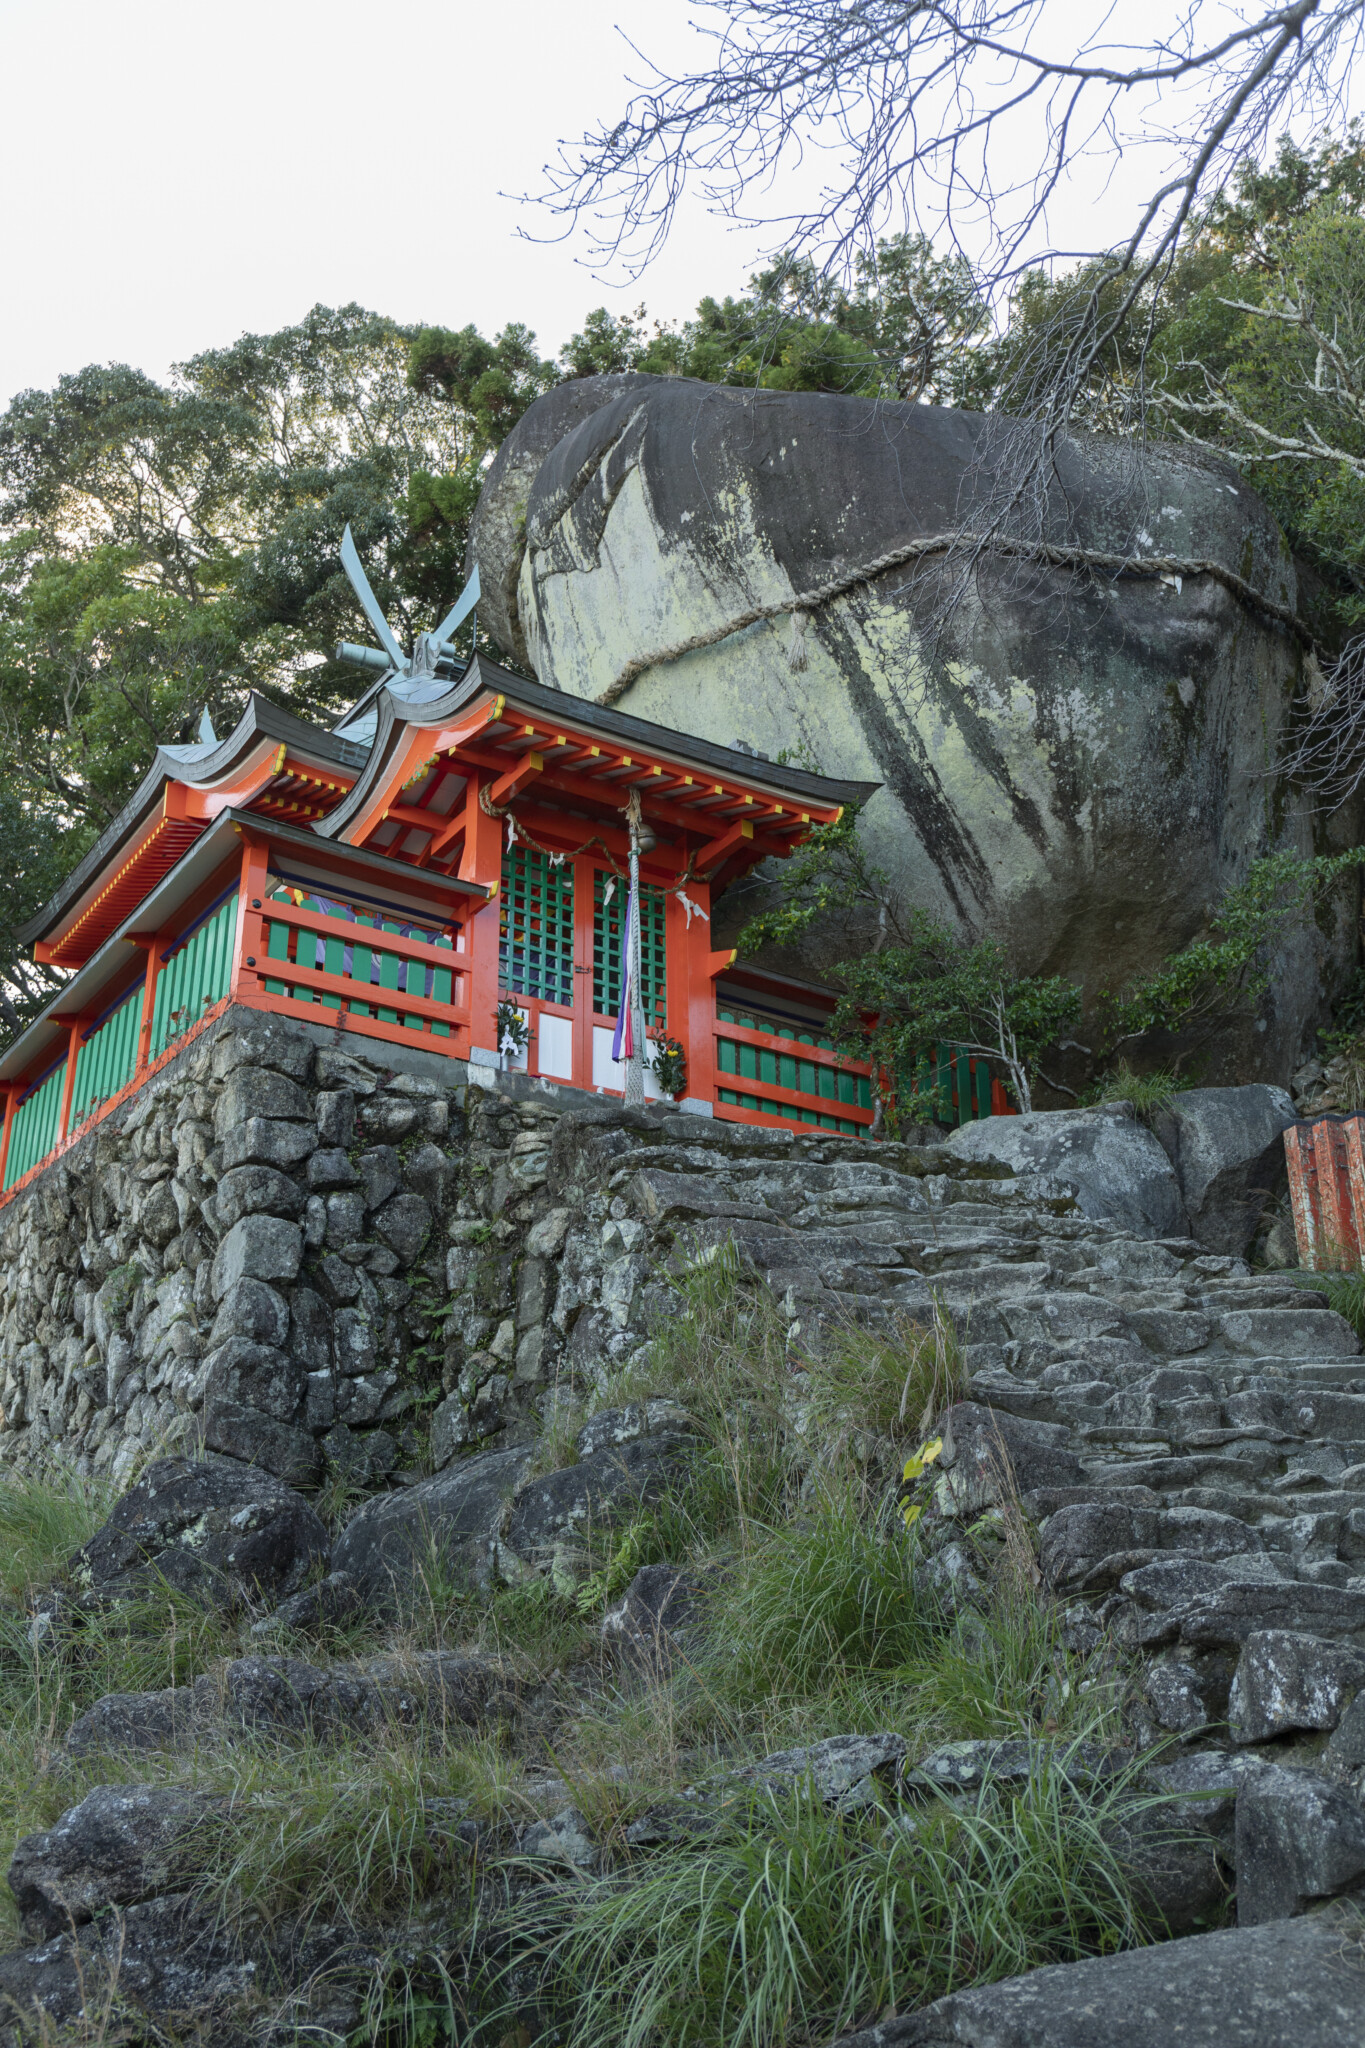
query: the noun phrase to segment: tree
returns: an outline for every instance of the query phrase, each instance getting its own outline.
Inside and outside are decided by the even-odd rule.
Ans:
[[[1365,0],[1293,0],[1245,16],[1192,0],[1168,35],[1163,19],[1113,43],[1114,9],[1050,0],[697,0],[710,62],[673,74],[653,66],[625,108],[559,151],[537,196],[563,233],[586,227],[594,260],[637,277],[666,240],[680,199],[694,189],[713,212],[771,234],[775,243],[845,282],[888,232],[916,233],[971,261],[977,294],[1002,318],[1028,270],[1077,260],[1048,242],[1047,211],[1065,178],[1083,169],[1098,190],[1121,159],[1156,159],[1149,185],[1118,233],[1102,233],[1054,322],[1006,355],[1000,403],[1037,430],[1015,436],[989,519],[965,545],[976,554],[996,532],[1041,539],[1052,512],[1045,487],[1055,446],[1136,331],[1136,359],[1111,386],[1111,405],[1127,424],[1141,423],[1146,401],[1146,338],[1131,325],[1138,310],[1159,303],[1186,234],[1242,162],[1260,157],[1274,131],[1292,117],[1335,114],[1360,61]],[[825,173],[809,203],[782,211],[787,174],[812,157]]]
[[[990,939],[960,940],[945,924],[917,907],[906,911],[890,891],[885,873],[869,862],[856,833],[856,811],[849,806],[835,823],[816,828],[789,861],[779,884],[782,900],[746,923],[736,940],[740,953],[753,954],[765,946],[788,946],[812,925],[867,905],[877,912],[878,939],[870,951],[841,962],[830,975],[840,994],[831,1022],[832,1036],[847,1054],[870,1061],[879,1102],[882,1074],[890,1077],[898,1116],[935,1115],[934,1098],[921,1092],[925,1063],[942,1041],[1003,1066],[1010,1091],[1022,1112],[1032,1109],[1033,1083],[1042,1057],[1079,1019],[1082,997],[1079,987],[1059,977],[1022,976],[1013,970],[1002,946]]]
[[[937,257],[924,237],[902,234],[882,240],[873,252],[859,252],[848,287],[821,273],[809,258],[787,253],[749,280],[749,291],[741,297],[703,298],[693,319],[675,327],[657,321],[650,330],[645,306],[620,316],[597,308],[560,353],[568,376],[631,370],[758,388],[836,392],[848,395],[960,403],[972,392],[973,351],[989,324],[987,310],[962,259]]]
[[[368,635],[337,553],[349,521],[388,615],[409,630],[429,622],[461,586],[466,536],[483,471],[498,438],[554,376],[524,328],[508,328],[490,344],[474,332],[406,328],[360,307],[316,308],[299,324],[191,357],[163,385],[126,366],[93,366],[16,398],[0,420],[0,814],[25,861],[0,909],[0,986],[25,1014],[55,988],[58,978],[17,960],[12,934],[127,800],[159,742],[192,739],[206,707],[220,733],[231,727],[252,688],[319,719],[337,715],[357,692],[357,675],[331,659],[336,641]]]

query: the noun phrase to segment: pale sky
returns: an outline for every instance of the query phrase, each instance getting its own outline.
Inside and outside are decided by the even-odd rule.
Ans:
[[[312,304],[357,301],[399,319],[496,330],[510,319],[526,320],[551,355],[596,304],[678,319],[706,292],[738,291],[763,254],[761,236],[731,231],[692,204],[681,213],[667,250],[637,286],[614,290],[583,266],[584,242],[534,247],[517,238],[518,223],[546,233],[547,217],[504,196],[533,186],[557,139],[620,112],[639,62],[614,29],[620,20],[652,55],[689,69],[704,50],[688,23],[688,0],[503,0],[235,0],[213,8],[187,0],[0,0],[0,263],[0,409],[16,391],[95,361],[123,360],[161,377],[177,358],[298,320]],[[1084,164],[1052,209],[1054,246],[1088,249],[1126,231],[1139,190],[1157,166],[1129,157],[1109,179]],[[1068,0],[1043,14],[1045,35],[1149,33],[1186,0],[1149,0],[1140,26],[1111,0]],[[812,152],[803,178],[787,177],[774,205],[794,203],[797,185],[818,176],[820,152]],[[1166,102],[1155,125],[1178,135],[1187,109]],[[1233,0],[1202,0],[1203,26],[1218,12],[1235,15]],[[1019,164],[1033,162],[1037,138],[1020,134]]]
[[[611,293],[562,247],[532,248],[515,238],[526,211],[498,194],[531,186],[554,142],[622,101],[629,54],[612,25],[633,13],[647,22],[651,46],[682,49],[686,13],[668,0],[641,9],[621,0],[274,0],[0,0],[0,219],[0,402],[92,361],[123,360],[161,376],[173,360],[299,319],[313,303],[357,301],[401,319],[495,330],[511,318],[528,321],[549,354],[604,300],[621,310],[646,299],[652,314],[687,315],[703,292],[741,287],[752,253],[716,224],[694,216],[643,289]]]

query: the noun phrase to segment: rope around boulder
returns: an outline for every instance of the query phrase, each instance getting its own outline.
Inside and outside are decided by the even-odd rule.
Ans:
[[[1192,578],[1205,575],[1219,582],[1246,606],[1284,627],[1310,651],[1316,646],[1312,635],[1294,611],[1269,599],[1224,564],[1207,559],[1160,556],[1137,557],[966,533],[950,533],[917,538],[798,595],[755,606],[722,623],[627,663],[594,702],[613,705],[634,681],[649,669],[718,642],[764,620],[809,613],[892,570],[933,554],[974,547],[990,552],[1064,568],[1097,570],[1116,575]],[[804,645],[805,619],[797,616],[788,653],[789,665],[797,669],[806,667]]]

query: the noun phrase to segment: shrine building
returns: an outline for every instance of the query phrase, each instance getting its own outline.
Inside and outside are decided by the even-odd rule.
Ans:
[[[711,942],[712,899],[759,862],[784,856],[877,785],[837,781],[678,733],[541,686],[478,658],[378,680],[334,731],[321,730],[255,695],[230,737],[161,748],[140,788],[59,891],[20,935],[37,960],[71,976],[1,1059],[0,1199],[109,1113],[231,1003],[279,1013],[331,1030],[486,1067],[515,1067],[548,1083],[620,1095],[625,1073],[611,1055],[620,996],[629,845],[625,809],[635,791],[641,807],[641,993],[649,1038],[674,1047],[664,1074],[682,1108],[734,1121],[861,1134],[874,1119],[868,1067],[838,1055],[826,1032],[833,999],[824,991],[753,969]],[[959,1115],[991,1113],[990,1075],[962,1059]],[[662,1092],[650,1069],[646,1095]]]

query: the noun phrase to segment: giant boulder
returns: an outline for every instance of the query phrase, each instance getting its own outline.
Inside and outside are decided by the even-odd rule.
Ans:
[[[1025,545],[1036,535],[999,521],[1003,479],[1027,448],[1028,430],[1004,417],[819,394],[740,390],[671,377],[571,380],[533,405],[499,451],[480,498],[471,538],[491,630],[547,684],[704,737],[775,754],[797,746],[830,774],[881,782],[860,829],[905,899],[1007,942],[1021,967],[1071,975],[1091,993],[1144,969],[1203,929],[1209,904],[1273,843],[1311,848],[1309,799],[1267,783],[1263,769],[1305,674],[1300,639],[1214,577],[1095,574],[994,549],[971,562],[939,553],[896,565],[813,609],[804,638],[807,668],[791,669],[788,615],[715,637],[728,621],[844,578],[910,541],[989,528]],[[1078,434],[1057,443],[1041,526],[1049,543],[1114,556],[1214,559],[1275,607],[1297,605],[1295,568],[1274,519],[1236,472],[1188,450],[1137,448]],[[1354,942],[1347,904],[1325,940],[1308,923],[1287,948],[1259,1030],[1238,1034],[1238,1073],[1281,1074],[1319,1005],[1319,964],[1344,972]],[[713,942],[724,946],[754,898],[716,915]],[[844,934],[814,940],[808,964],[818,970]],[[694,637],[708,644],[660,659]]]

